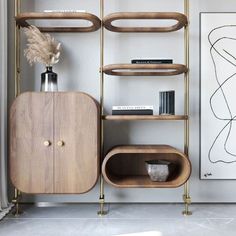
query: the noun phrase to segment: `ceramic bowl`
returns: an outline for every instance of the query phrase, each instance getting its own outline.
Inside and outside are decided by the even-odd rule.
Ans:
[[[145,162],[147,171],[149,175],[151,180],[153,181],[164,182],[166,181],[169,175],[170,169],[170,162],[161,160],[150,160]]]

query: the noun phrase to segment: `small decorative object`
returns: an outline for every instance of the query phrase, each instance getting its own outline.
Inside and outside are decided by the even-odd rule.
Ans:
[[[151,180],[157,182],[165,182],[167,179],[169,175],[169,172],[170,162],[161,160],[149,160],[151,161],[146,161],[146,168],[150,177]]]
[[[57,80],[57,74],[52,71],[52,66],[47,66],[45,72],[41,74],[41,89],[39,90],[44,91],[49,91],[53,92],[54,91],[58,91]]]
[[[40,63],[44,64],[46,68],[46,72],[42,73],[41,76],[41,91],[56,91],[58,90],[57,85],[57,74],[52,71],[52,66],[57,63],[59,62],[61,43],[57,42],[51,35],[41,33],[39,29],[35,26],[32,25],[27,28],[24,28],[24,33],[26,34],[28,43],[27,45],[27,49],[25,49],[24,54],[31,66],[35,63]]]
[[[175,115],[175,91],[171,90],[172,91],[163,91],[159,92],[159,114],[162,115]]]

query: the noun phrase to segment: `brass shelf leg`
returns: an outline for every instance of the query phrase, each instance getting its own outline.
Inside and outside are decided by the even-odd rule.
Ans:
[[[183,197],[184,205],[184,211],[181,213],[185,216],[189,216],[193,214],[192,213],[189,209],[189,207],[191,203],[191,198],[189,194],[189,182],[187,182],[184,186],[184,193]]]
[[[19,200],[21,196],[21,195],[20,191],[15,188],[15,192],[14,197],[12,201],[12,202],[15,206],[15,208],[13,212],[11,213],[16,217],[18,217],[23,213],[20,209],[20,205]]]
[[[100,178],[100,196],[99,200],[100,206],[100,210],[96,213],[100,216],[104,216],[108,214],[108,211],[105,211],[104,208],[105,202],[104,187],[104,180],[102,176]]]

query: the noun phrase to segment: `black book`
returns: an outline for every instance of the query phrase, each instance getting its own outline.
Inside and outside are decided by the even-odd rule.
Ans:
[[[173,64],[173,60],[171,59],[134,59],[130,61],[132,62],[130,63],[135,64]]]
[[[146,109],[144,110],[112,110],[112,115],[153,115],[153,110]]]

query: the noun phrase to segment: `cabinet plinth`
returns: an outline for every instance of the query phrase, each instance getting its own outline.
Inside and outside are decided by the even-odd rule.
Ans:
[[[22,27],[27,27],[31,25],[27,22],[30,20],[79,20],[83,20],[88,21],[92,24],[91,26],[79,27],[74,27],[70,26],[64,27],[52,27],[54,26],[48,27],[42,27],[38,26],[41,32],[93,32],[97,30],[101,27],[101,23],[100,19],[96,16],[90,13],[78,13],[74,12],[68,13],[55,12],[51,13],[43,12],[24,12],[26,13],[21,13],[16,16],[16,24]]]
[[[105,17],[104,16],[103,23],[104,25],[107,30],[115,32],[126,33],[130,32],[131,33],[149,33],[147,32],[153,33],[170,32],[179,30],[187,25],[188,23],[187,17],[184,14],[175,12],[121,12],[119,13],[113,13]],[[157,20],[161,21],[168,20],[172,20],[176,21],[175,23],[169,26],[165,26],[159,27],[161,26],[149,27],[130,27],[118,26],[114,26],[113,22],[117,21],[118,20]]]
[[[134,146],[119,146],[112,149],[106,156],[103,162],[102,168],[102,172],[105,179],[108,183],[116,187],[125,188],[176,188],[184,184],[188,180],[191,173],[191,165],[189,160],[187,156],[173,147],[165,145],[138,145]],[[147,173],[145,165],[145,161],[149,160],[163,160],[171,162],[170,174],[166,182],[155,182],[151,181]]]
[[[181,64],[110,64],[112,65],[107,65],[103,67],[103,72],[108,75],[119,76],[172,76],[182,74],[187,72],[188,70],[186,66]]]

